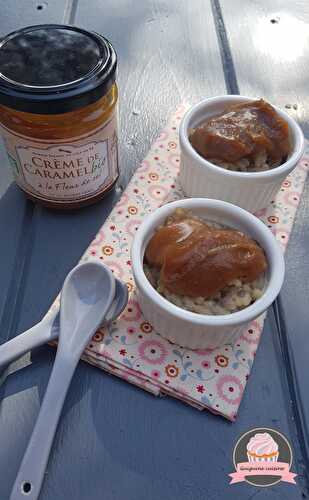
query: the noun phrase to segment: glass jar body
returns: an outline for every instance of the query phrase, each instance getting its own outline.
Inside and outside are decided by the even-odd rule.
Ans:
[[[102,198],[115,184],[119,175],[118,158],[118,121],[117,112],[118,90],[115,82],[106,94],[96,101],[86,106],[61,114],[42,114],[23,112],[0,104],[0,127],[12,169],[17,183],[31,199],[53,208],[76,208],[93,203]]]

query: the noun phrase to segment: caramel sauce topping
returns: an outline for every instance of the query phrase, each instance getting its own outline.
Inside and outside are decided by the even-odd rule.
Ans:
[[[231,282],[236,279],[240,279],[244,282],[251,282],[258,278],[267,268],[267,262],[263,251],[257,243],[239,231],[222,228],[215,228],[194,217],[184,210],[176,210],[175,215],[169,217],[164,226],[160,227],[152,237],[147,246],[145,256],[148,264],[160,269],[160,280],[170,292],[186,296],[211,298]]]
[[[251,160],[261,151],[266,151],[268,157],[271,164],[279,161],[284,162],[290,151],[289,127],[286,121],[280,117],[273,107],[262,99],[229,106],[224,112],[216,116],[210,118],[200,126],[196,128],[190,137],[190,141],[194,149],[203,157],[207,159],[215,158],[230,162],[234,162],[244,158]]]

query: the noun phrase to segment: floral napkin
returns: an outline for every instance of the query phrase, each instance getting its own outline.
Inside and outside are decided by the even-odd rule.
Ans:
[[[187,106],[181,106],[153,145],[148,155],[136,171],[130,183],[81,260],[101,260],[113,270],[114,274],[126,283],[129,291],[129,302],[123,314],[107,328],[103,328],[94,335],[83,356],[84,360],[156,395],[167,394],[200,409],[207,409],[230,420],[235,420],[260,340],[265,314],[245,328],[236,344],[228,344],[213,350],[203,350],[193,351],[171,343],[160,336],[142,314],[136,297],[131,269],[130,250],[134,235],[144,217],[166,202],[184,197],[178,182],[179,162],[178,125]],[[307,148],[304,156],[294,171],[284,182],[276,198],[267,209],[263,210],[257,214],[275,235],[283,249],[286,248],[296,212],[303,189],[309,162],[309,152]]]

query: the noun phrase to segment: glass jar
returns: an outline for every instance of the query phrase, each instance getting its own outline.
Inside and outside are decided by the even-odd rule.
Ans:
[[[110,43],[101,36],[76,27],[57,25],[39,25],[20,30],[5,37],[0,44],[0,126],[8,156],[17,183],[30,198],[51,207],[62,208],[75,208],[92,203],[102,198],[115,184],[119,175],[118,160],[117,115],[116,54]]]

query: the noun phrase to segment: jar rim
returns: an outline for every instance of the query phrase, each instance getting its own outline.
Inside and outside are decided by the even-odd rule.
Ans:
[[[108,92],[116,80],[117,56],[112,44],[102,35],[74,26],[59,24],[43,24],[28,27],[12,32],[3,38],[0,44],[0,103],[10,108],[30,113],[47,114],[59,114],[71,111],[88,105],[96,101]],[[24,81],[16,81],[20,76],[26,74]],[[18,63],[11,55],[15,53],[18,59]],[[48,61],[44,57],[44,53],[48,56]],[[14,81],[14,75],[14,71],[17,76]],[[14,66],[10,63],[14,59]],[[31,63],[29,68],[29,59]]]

